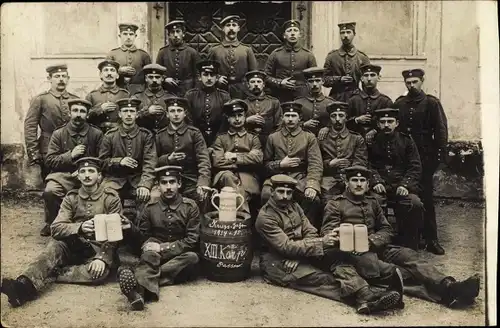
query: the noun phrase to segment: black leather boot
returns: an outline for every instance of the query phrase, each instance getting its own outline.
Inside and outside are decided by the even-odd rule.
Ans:
[[[449,307],[458,307],[462,305],[468,305],[472,304],[479,293],[480,283],[480,277],[476,274],[463,281],[458,282],[452,278],[445,278],[441,283],[443,288],[442,295],[443,299],[443,303]]]
[[[122,292],[127,298],[133,310],[140,311],[144,309],[144,298],[141,292],[141,288],[140,288],[133,272],[130,268],[124,267],[120,267],[117,271],[118,280],[120,288]]]
[[[357,308],[357,313],[366,315],[375,313],[391,309],[399,308],[398,307],[402,297],[398,292],[394,291],[384,291],[379,293],[375,293],[367,286],[358,291],[356,297]]]
[[[443,248],[436,239],[432,241],[428,242],[426,246],[426,251],[430,252],[437,255],[443,255],[445,254],[445,250]]]

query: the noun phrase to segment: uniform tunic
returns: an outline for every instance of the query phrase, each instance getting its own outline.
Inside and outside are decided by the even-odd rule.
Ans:
[[[305,122],[311,119],[317,120],[321,123],[315,128],[303,128],[312,133],[316,136],[321,128],[328,126],[330,122],[330,117],[327,111],[326,112],[326,107],[334,102],[334,99],[327,97],[320,93],[319,97],[313,97],[310,93],[309,95],[297,98],[293,101],[302,105],[302,121]]]
[[[176,88],[168,86],[168,90],[181,97],[189,90],[195,87],[197,73],[196,64],[200,59],[200,57],[197,51],[185,43],[179,46],[169,45],[160,48],[156,59],[156,63],[165,67],[166,69],[166,76],[174,79],[178,83],[178,87]]]
[[[184,97],[188,100],[190,112],[189,119],[192,120],[193,125],[201,131],[208,147],[210,147],[215,139],[216,135],[220,130],[223,119],[223,113],[222,111],[223,105],[231,99],[230,94],[223,90],[215,88],[197,88],[189,90]]]
[[[275,131],[281,126],[282,114],[280,103],[278,99],[269,95],[256,96],[251,95],[243,101],[248,105],[248,110],[246,114],[247,117],[258,114],[264,118],[265,122],[262,126],[246,123],[246,128],[250,133],[258,134],[262,146],[264,147],[270,134]]]
[[[308,93],[307,88],[302,77],[302,71],[308,68],[317,66],[316,59],[312,52],[304,48],[297,44],[292,47],[292,46],[286,43],[284,45],[276,49],[270,54],[265,67],[265,72],[268,76],[265,83],[272,88],[272,95],[278,98],[281,103],[292,100],[300,96],[304,96]],[[281,81],[288,77],[292,77],[292,80],[296,80],[296,86],[294,90],[284,89],[281,85]]]
[[[113,112],[104,112],[101,107],[102,104],[106,102],[111,102],[116,103],[117,100],[129,97],[129,93],[126,89],[120,88],[116,85],[110,89],[105,88],[102,84],[98,89],[92,91],[86,96],[86,100],[92,103],[92,107],[89,112],[88,118],[89,122],[98,126],[105,132],[111,128],[116,126],[119,122],[118,111],[119,111],[118,106]]]
[[[67,102],[71,99],[77,99],[79,97],[65,90],[61,95],[58,95],[51,90],[39,94],[33,99],[28,110],[24,123],[25,144],[29,161],[33,161],[37,159],[45,159],[48,149],[51,136],[54,130],[69,121],[70,117],[70,112]],[[41,130],[41,135],[37,138],[38,126]]]
[[[325,67],[325,79],[324,86],[332,88],[331,89],[329,96],[339,101],[347,102],[350,97],[353,93],[357,92],[360,79],[362,75],[360,68],[363,65],[370,64],[370,60],[366,54],[353,47],[347,53],[342,47],[340,48],[329,52],[325,60],[324,69]],[[340,77],[350,75],[353,79],[353,82],[349,83],[342,83]]]
[[[377,119],[373,112],[378,109],[390,108],[393,103],[389,97],[381,93],[376,88],[372,94],[367,94],[364,90],[360,90],[359,93],[354,94],[349,98],[348,103],[349,112],[348,119],[346,124],[349,129],[358,133],[365,137],[367,132],[373,129],[377,129]],[[372,122],[364,124],[355,122],[355,118],[367,114],[371,114],[372,118]]]
[[[141,107],[138,114],[137,121],[138,125],[145,128],[149,130],[155,134],[160,130],[167,126],[169,121],[166,112],[166,107],[165,100],[168,98],[175,96],[175,95],[162,89],[154,94],[149,88],[144,91],[139,93],[134,94],[131,98],[133,98],[141,100]],[[159,115],[154,115],[149,113],[149,107],[152,105],[157,105],[161,106],[164,112]]]
[[[136,70],[136,74],[130,80],[129,85],[144,85],[144,75],[142,72],[143,67],[147,65],[152,63],[151,59],[149,55],[145,50],[139,49],[134,45],[128,48],[122,45],[121,47],[115,48],[110,51],[107,57],[117,62],[122,66],[131,66]]]

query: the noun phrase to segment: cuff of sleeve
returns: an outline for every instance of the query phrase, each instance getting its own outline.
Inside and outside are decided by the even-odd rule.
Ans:
[[[321,238],[313,238],[309,239],[306,239],[304,240],[305,244],[309,246],[313,246],[313,248],[314,250],[312,255],[315,256],[322,256],[324,255],[323,242]]]
[[[210,184],[210,178],[206,177],[200,177],[202,176],[198,177],[197,187],[198,186],[209,186]]]
[[[321,189],[320,187],[320,183],[318,181],[314,180],[308,180],[306,183],[306,188],[311,188],[315,190],[319,193]]]
[[[110,164],[113,165],[119,165],[121,161],[124,158],[119,157],[121,158],[111,158],[110,160]]]
[[[70,164],[74,161],[73,160],[71,156],[71,151],[67,151],[67,152],[61,155],[63,159],[64,162]]]

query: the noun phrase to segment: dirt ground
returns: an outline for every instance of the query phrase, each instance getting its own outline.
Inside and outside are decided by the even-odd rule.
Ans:
[[[3,326],[18,327],[154,327],[177,326],[386,326],[485,325],[484,254],[484,216],[481,204],[445,201],[440,203],[437,209],[441,241],[447,252],[445,256],[435,256],[422,251],[421,256],[433,260],[442,271],[461,280],[476,272],[481,275],[481,291],[476,303],[470,308],[463,310],[452,310],[440,305],[405,296],[406,309],[370,317],[357,315],[354,309],[341,303],[296,291],[266,284],[258,275],[257,258],[253,264],[253,277],[244,282],[232,283],[217,283],[202,279],[183,285],[162,288],[160,302],[146,305],[144,312],[131,312],[126,300],[119,290],[118,284],[112,281],[103,286],[91,287],[59,284],[50,286],[39,299],[20,308],[12,309],[3,293],[1,297],[1,317]],[[41,203],[36,199],[32,201],[5,199],[1,203],[1,268],[3,277],[15,277],[44,246],[48,239],[39,236],[43,214]]]

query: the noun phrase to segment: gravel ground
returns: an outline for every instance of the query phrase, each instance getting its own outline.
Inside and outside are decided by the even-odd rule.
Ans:
[[[476,272],[481,275],[481,291],[476,303],[470,308],[463,310],[452,310],[440,305],[405,296],[406,309],[369,317],[357,315],[354,309],[341,303],[296,291],[265,284],[258,275],[257,258],[253,264],[253,276],[245,282],[231,283],[217,283],[202,279],[180,286],[163,287],[159,303],[148,304],[143,312],[130,312],[127,300],[120,294],[118,283],[110,282],[103,286],[91,287],[72,285],[51,285],[39,299],[20,308],[12,309],[8,303],[5,295],[1,295],[1,318],[3,326],[19,327],[134,327],[199,326],[398,326],[485,325],[484,253],[484,217],[482,204],[446,201],[440,203],[437,209],[439,220],[440,238],[448,254],[440,257],[421,251],[421,257],[432,259],[441,270],[461,280]],[[48,240],[39,236],[43,214],[43,210],[40,201],[4,199],[1,203],[1,262],[2,276],[15,277],[46,244]]]

